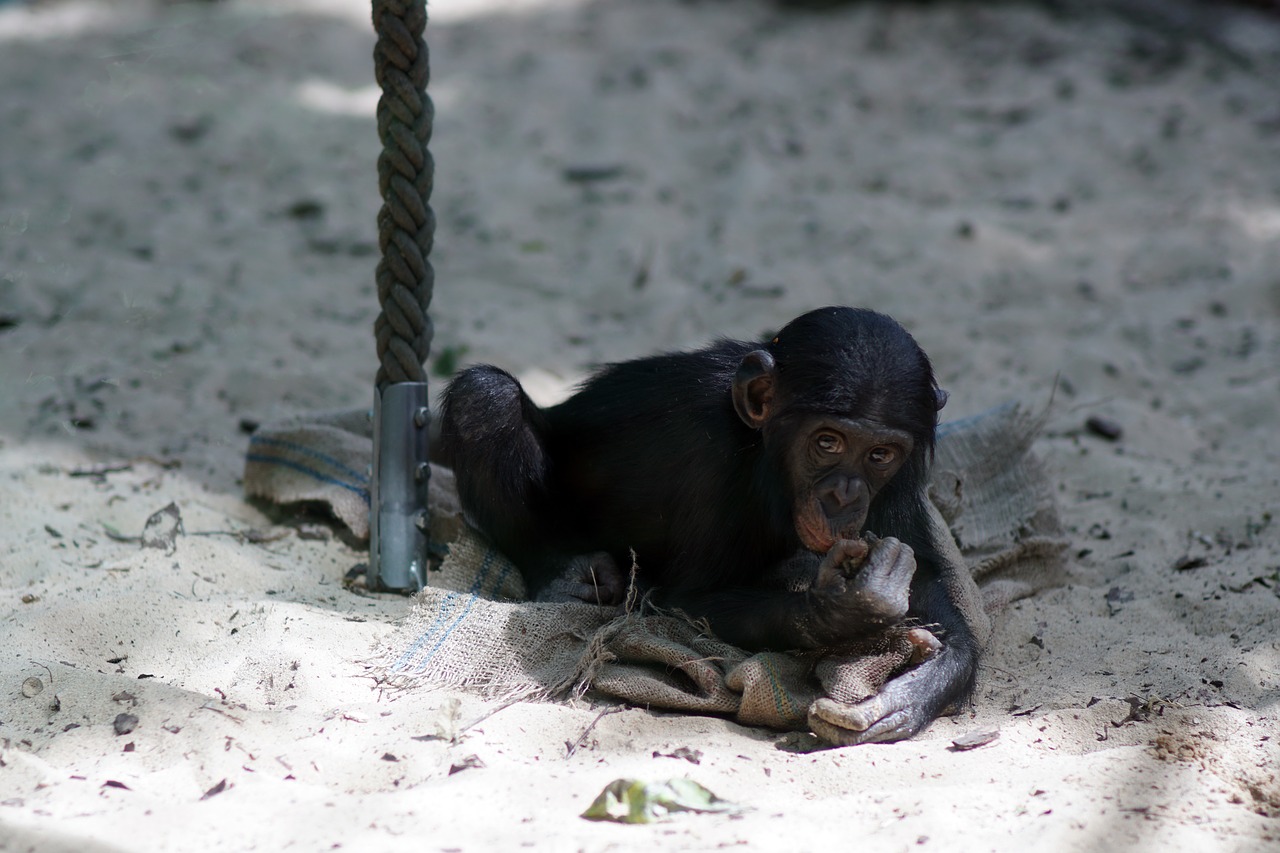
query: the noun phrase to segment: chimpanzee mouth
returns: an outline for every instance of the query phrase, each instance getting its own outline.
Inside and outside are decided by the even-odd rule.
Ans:
[[[866,520],[864,513],[842,525],[840,525],[837,520],[832,520],[831,527],[831,534],[834,539],[854,540],[861,539],[864,534],[863,527]]]
[[[859,512],[852,516],[846,514],[842,517],[830,517],[818,499],[799,506],[794,518],[796,531],[804,547],[812,552],[824,555],[841,540],[856,540],[862,538],[862,529],[866,519],[866,512]]]

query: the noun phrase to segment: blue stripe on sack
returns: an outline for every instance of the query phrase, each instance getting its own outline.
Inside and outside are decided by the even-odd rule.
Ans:
[[[512,568],[512,566],[508,561],[504,560],[504,565],[488,592],[486,596],[492,598],[502,587]],[[478,591],[475,584],[472,590]]]
[[[454,601],[462,594],[455,592],[449,592],[441,602],[440,607],[432,622],[411,646],[391,665],[390,669],[395,672],[403,671],[408,668],[408,662],[422,645],[426,642],[445,618]]]
[[[338,459],[298,443],[264,436],[265,437],[251,437],[250,442],[251,446],[255,444],[280,447],[317,460],[349,476],[359,483],[368,484],[368,477],[364,474],[349,467]]]
[[[434,655],[472,609],[476,600],[480,597],[478,593],[483,587],[484,581],[496,558],[496,552],[491,549],[486,552],[480,570],[468,593],[468,598],[462,613],[445,629],[440,637],[416,665],[416,669],[419,673],[424,670]],[[391,667],[392,671],[400,671],[409,668],[409,662],[424,645],[431,640],[432,636],[446,618],[446,612],[460,593],[449,593],[441,603],[441,609],[431,624]],[[506,574],[509,570],[509,565],[500,573],[499,580],[505,579]]]
[[[370,494],[368,489],[339,480],[321,473],[300,463],[278,457],[259,454],[246,454],[246,459],[250,461],[282,466],[296,470],[309,476],[319,481],[335,485],[353,492],[360,496],[367,505],[370,501]]]
[[[452,622],[418,664],[417,671],[422,672],[430,662],[438,650],[450,637],[453,632],[471,611],[475,603],[481,596],[471,594],[462,613]]]

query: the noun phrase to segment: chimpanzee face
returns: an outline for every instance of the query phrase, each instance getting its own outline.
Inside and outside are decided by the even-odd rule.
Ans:
[[[773,438],[782,438],[788,443],[783,458],[792,492],[792,508],[797,534],[806,549],[825,554],[839,539],[855,539],[860,536],[872,502],[880,491],[896,474],[912,453],[914,442],[910,434],[864,418],[852,418],[833,415],[806,415],[783,420],[794,421]]]

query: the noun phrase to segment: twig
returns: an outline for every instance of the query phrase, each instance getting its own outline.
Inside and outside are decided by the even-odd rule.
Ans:
[[[473,728],[494,715],[524,700],[526,697],[522,696],[518,696],[509,700],[495,708],[482,714],[467,724],[458,728],[451,739],[455,743],[459,741],[464,733]]]
[[[133,462],[105,463],[71,469],[66,473],[71,477],[102,477],[108,474],[132,470]]]
[[[578,747],[582,745],[590,733],[602,719],[606,716],[626,710],[626,706],[619,706],[617,707],[608,709],[602,712],[589,724],[576,741],[567,747],[566,758],[571,757]]]

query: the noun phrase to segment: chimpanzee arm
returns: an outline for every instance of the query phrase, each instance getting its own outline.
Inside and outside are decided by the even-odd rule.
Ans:
[[[932,542],[936,556],[919,566],[912,586],[910,614],[935,631],[942,641],[942,649],[931,658],[886,683],[880,692],[843,715],[838,724],[850,734],[844,744],[894,741],[909,738],[926,728],[933,719],[967,698],[974,686],[979,655],[989,638],[991,627],[977,588],[944,521],[932,505],[926,502]]]
[[[916,567],[913,550],[893,537],[867,543],[861,540],[839,540],[819,563],[807,590],[735,587],[706,591],[658,590],[656,603],[681,609],[690,616],[706,620],[718,638],[750,650],[777,650],[810,649],[832,646],[878,632],[900,621],[907,614],[912,577]]]
[[[654,596],[659,606],[677,609],[694,619],[704,619],[718,638],[744,649],[763,651],[768,650],[782,651],[817,647],[827,644],[816,640],[808,617],[812,610],[808,591],[796,592],[737,587],[703,592],[680,592],[660,589]]]

